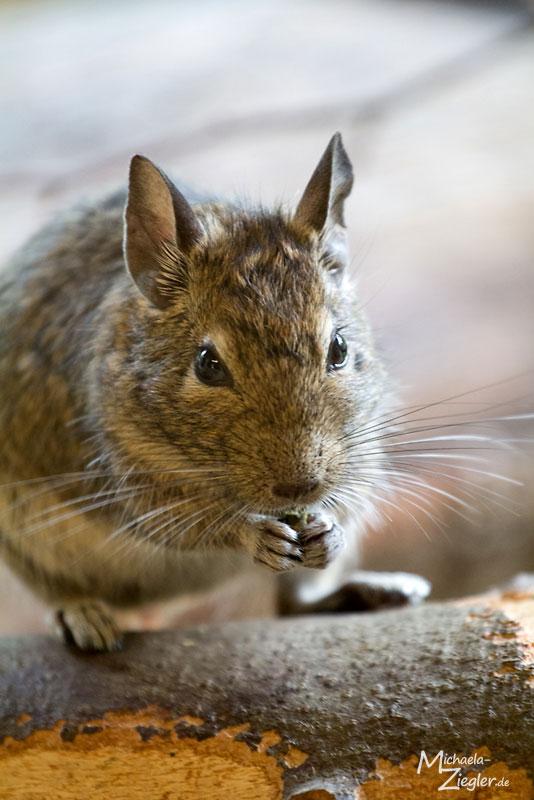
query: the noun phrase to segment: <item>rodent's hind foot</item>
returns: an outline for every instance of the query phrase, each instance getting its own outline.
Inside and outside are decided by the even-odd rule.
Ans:
[[[419,604],[427,598],[431,591],[431,585],[428,580],[417,574],[401,572],[375,572],[359,571],[349,575],[346,583],[339,587],[340,599],[344,599],[346,607],[339,610],[372,610]]]
[[[102,600],[87,599],[66,604],[54,613],[54,632],[59,639],[66,644],[74,646],[84,652],[108,652],[120,649],[122,645],[123,636],[109,608]]]
[[[424,601],[431,592],[431,584],[425,578],[416,574],[400,572],[384,573],[380,572],[354,571],[346,575],[338,583],[327,588],[323,587],[312,597],[309,592],[303,592],[301,597],[298,586],[291,594],[283,593],[280,599],[282,614],[320,613],[343,613],[379,610],[409,605],[415,605]]]

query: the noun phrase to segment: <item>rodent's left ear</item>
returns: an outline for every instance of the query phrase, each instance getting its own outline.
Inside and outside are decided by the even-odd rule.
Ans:
[[[303,194],[294,216],[294,220],[297,224],[310,227],[321,235],[330,267],[334,272],[343,268],[348,261],[347,240],[344,218],[344,202],[350,193],[353,185],[353,168],[343,145],[340,133],[336,133],[330,141],[313,174]]]
[[[130,167],[128,199],[125,214],[124,253],[130,275],[143,295],[156,307],[165,308],[170,304],[174,288],[184,282],[182,259],[203,235],[203,230],[188,202],[165,174],[146,157],[137,155],[132,158]]]

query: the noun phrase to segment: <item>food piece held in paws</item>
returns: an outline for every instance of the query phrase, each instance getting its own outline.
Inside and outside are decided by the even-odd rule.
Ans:
[[[294,508],[287,512],[280,520],[291,527],[298,532],[302,530],[306,525],[308,514],[308,509],[304,507],[300,508]]]

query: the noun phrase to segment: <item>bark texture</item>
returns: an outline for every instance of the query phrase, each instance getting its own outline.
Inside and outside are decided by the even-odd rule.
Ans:
[[[318,616],[201,626],[169,632],[130,635],[122,653],[90,656],[71,651],[44,637],[5,639],[0,642],[0,793],[2,800],[34,800],[78,798],[131,800],[274,800],[280,798],[307,800],[355,800],[445,797],[437,789],[452,775],[439,770],[439,753],[475,760],[456,776],[479,781],[478,789],[461,788],[453,797],[481,800],[531,800],[534,796],[534,595],[529,591],[485,596],[458,604],[430,604],[417,608],[358,615]],[[417,769],[422,749],[433,764]]]

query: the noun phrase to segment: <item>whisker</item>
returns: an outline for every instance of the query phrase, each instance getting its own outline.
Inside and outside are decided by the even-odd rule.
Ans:
[[[401,495],[411,494],[422,499],[421,495],[406,488],[405,484],[418,486],[430,492],[434,492],[442,497],[447,497],[451,499],[474,514],[480,513],[479,509],[451,494],[432,485],[411,481],[407,478],[399,478],[396,479],[401,482],[401,487],[397,484],[395,487],[398,493]],[[447,508],[452,512],[458,515],[468,522],[472,521],[468,516],[462,513],[459,509],[442,499],[441,500],[441,505]]]
[[[137,493],[142,494],[144,489],[154,489],[162,488],[152,483],[148,484],[142,484],[130,487],[121,487],[104,490],[98,490],[97,492],[81,496],[55,505],[47,508],[29,517],[28,521],[53,512],[57,510],[61,510],[88,501],[97,500],[101,497],[107,495],[121,495],[118,500],[124,499],[132,493]],[[176,488],[191,485],[198,485],[199,481],[192,479],[188,481],[175,481],[164,484],[163,489]],[[210,476],[201,478],[202,483],[221,480],[221,476]]]
[[[424,465],[415,465],[416,473],[411,469],[406,469],[403,463],[396,465],[401,474],[407,474],[416,477],[419,472],[426,474],[434,475],[451,483],[458,485],[461,490],[465,492],[464,484],[472,487],[478,490],[478,492],[502,499],[507,499],[507,495],[496,491],[482,484],[469,480],[462,475],[458,475],[436,470],[430,469]],[[469,470],[478,474],[487,475],[484,471],[478,470]],[[397,472],[395,470],[390,470],[386,465],[385,472],[388,474]],[[469,496],[476,497],[473,493],[469,492]]]
[[[511,379],[505,379],[495,382],[470,390],[444,398],[438,401],[433,401],[429,403],[406,407],[399,413],[394,412],[394,415],[384,419],[384,415],[380,415],[374,419],[381,419],[383,423],[391,423],[403,418],[408,417],[415,413],[449,403],[485,390],[509,383]],[[515,377],[524,377],[522,375]],[[532,414],[527,416],[531,418]]]
[[[523,482],[505,475],[489,471],[476,469],[465,465],[463,461],[483,463],[487,463],[488,459],[460,454],[447,455],[447,459],[451,459],[460,463],[462,472],[466,471],[490,477],[501,481],[519,486],[524,486]],[[438,452],[434,453],[429,451],[427,452],[420,452],[413,455],[405,455],[404,453],[388,455],[388,460],[392,461],[403,460],[407,458],[423,459],[443,459],[442,454]],[[441,465],[453,467],[458,465],[444,461],[440,461]]]
[[[446,421],[439,424],[428,425],[412,427],[407,427],[406,422],[396,422],[391,419],[386,420],[377,425],[366,428],[361,428],[344,435],[343,440],[360,439],[372,432],[394,428],[399,428],[399,430],[390,430],[388,436],[396,436],[408,433],[414,433],[456,427],[479,427],[506,421],[521,421],[534,418],[534,414],[526,413],[494,417],[467,416],[463,414],[444,414],[432,417],[424,417],[410,420],[410,424],[418,422],[434,421],[441,419]],[[448,420],[461,416],[459,421],[452,422]],[[381,438],[373,436],[371,441]]]
[[[179,522],[184,523],[190,521],[190,524],[185,529],[181,529],[177,534],[173,532],[172,539],[173,544],[187,533],[200,522],[205,518],[207,511],[218,507],[218,502],[214,502],[203,508],[194,512],[188,517],[187,517]],[[157,528],[155,531],[151,531],[148,538],[158,531],[170,525],[175,521],[171,519]],[[186,549],[194,549],[193,547]]]
[[[412,512],[402,506],[398,505],[391,500],[387,500],[382,494],[378,494],[373,498],[380,503],[385,503],[403,514],[407,514],[424,534],[426,538],[430,541],[431,537],[426,529]],[[446,536],[446,532],[441,523],[435,515],[430,513],[427,509],[411,500],[406,500],[407,503],[416,507],[435,524],[437,528]]]
[[[14,481],[0,484],[0,490],[4,490],[15,489],[38,484],[62,482],[60,488],[71,483],[89,481],[101,478],[118,480],[125,476],[143,476],[157,474],[165,475],[170,474],[194,474],[207,472],[212,473],[218,471],[212,466],[203,466],[205,467],[181,468],[162,468],[147,470],[130,470],[125,473],[122,473],[110,470],[71,472]],[[58,488],[54,486],[51,488]]]
[[[210,537],[209,534],[211,530],[211,539],[213,540],[216,534],[217,530],[215,527],[217,523],[222,519],[224,520],[224,516],[229,513],[233,509],[223,508],[223,510],[217,515],[215,517],[202,532],[202,537],[206,539],[206,544]],[[231,518],[237,515],[233,514]],[[221,528],[221,526],[218,527]]]
[[[385,498],[383,495],[377,494],[372,498],[378,502],[385,503],[402,513],[406,513],[423,533],[427,539],[431,540],[431,538],[427,531],[417,518],[408,509],[404,508]],[[434,524],[446,535],[446,533],[441,524],[434,515],[431,515],[427,510],[422,507],[418,508],[429,517]],[[410,501],[406,501],[413,505],[417,505]]]
[[[495,446],[501,445],[504,447],[510,442],[530,443],[531,439],[513,439],[490,437],[477,434],[451,434],[415,439],[407,439],[403,441],[386,443],[381,445],[382,448],[387,448],[398,447],[404,445],[421,444],[442,441],[477,441],[490,443]],[[363,445],[401,436],[405,436],[414,433],[423,432],[430,430],[440,429],[453,426],[443,425],[445,426],[430,426],[426,428],[420,428],[413,430],[404,430],[396,432],[392,432],[359,442],[355,441],[351,446],[357,450]]]
[[[170,510],[173,510],[184,503],[193,501],[200,498],[200,495],[193,498],[182,499],[181,501],[168,504],[165,506],[148,511],[116,529],[102,541],[83,553],[73,564],[77,563],[78,561],[97,550],[108,546],[111,541],[127,530],[143,522],[154,518]],[[117,554],[125,545],[129,546],[137,541],[132,537],[131,541],[121,542],[117,548],[108,555],[114,558]]]
[[[126,500],[131,500],[144,495],[149,491],[153,491],[162,488],[149,483],[145,488],[129,487],[119,490],[108,490],[105,494],[112,493],[110,497],[83,505],[70,512],[58,514],[37,524],[31,525],[18,532],[18,536],[25,536],[34,534],[39,531],[88,513],[95,510],[105,508],[122,502]],[[72,507],[88,498],[92,499],[93,495],[87,495],[86,498],[78,498],[46,509],[34,515],[30,519],[40,519],[47,516],[54,510],[62,511],[65,507]],[[165,489],[179,488],[190,485],[198,486],[200,481],[191,481],[185,482],[171,482],[164,485]],[[215,481],[223,479],[218,476],[213,476],[209,478],[202,478],[202,484],[208,481]],[[103,493],[95,493],[97,498]]]

